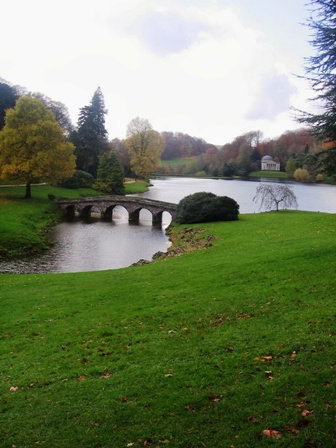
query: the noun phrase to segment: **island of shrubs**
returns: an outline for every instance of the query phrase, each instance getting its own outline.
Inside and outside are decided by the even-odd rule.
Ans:
[[[180,224],[188,224],[205,222],[224,221],[229,221],[238,220],[239,210],[239,204],[233,199],[226,196],[218,196],[212,193],[204,192],[198,192],[185,197],[179,203],[175,214],[174,221]]]

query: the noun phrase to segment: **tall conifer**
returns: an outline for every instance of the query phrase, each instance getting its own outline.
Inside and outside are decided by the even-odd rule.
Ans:
[[[108,113],[105,107],[104,98],[99,86],[93,96],[89,105],[81,108],[78,121],[78,128],[77,132],[73,134],[71,139],[76,146],[77,165],[77,169],[89,172],[91,174],[96,178],[99,161],[99,156],[103,154],[109,150],[108,146],[107,133],[105,126],[105,115]]]

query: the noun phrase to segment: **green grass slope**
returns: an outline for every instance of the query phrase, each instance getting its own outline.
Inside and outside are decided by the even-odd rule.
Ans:
[[[112,271],[75,274],[23,275],[0,275],[0,389],[0,445],[4,447],[145,447],[331,447],[335,445],[335,291],[336,216],[316,213],[292,212],[276,212],[256,215],[242,215],[239,221],[192,226],[215,237],[210,248],[146,265]],[[188,239],[187,232],[180,241],[177,226],[173,231],[177,246]]]

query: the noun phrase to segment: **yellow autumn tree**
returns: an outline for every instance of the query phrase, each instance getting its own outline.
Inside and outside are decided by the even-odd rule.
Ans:
[[[133,171],[138,177],[148,180],[150,174],[156,170],[159,164],[163,146],[161,137],[159,133],[153,130],[151,125],[148,120],[137,117],[130,122],[127,128],[127,133],[126,146],[127,146],[130,158],[130,164]]]
[[[31,198],[31,183],[38,181],[43,181],[54,184],[61,180],[71,177],[75,170],[75,164],[74,145],[67,141],[51,110],[46,107],[40,100],[29,96],[24,96],[19,98],[14,108],[7,110],[4,127],[0,134],[0,177],[4,180],[9,180],[15,178],[22,180],[26,185],[26,198]]]

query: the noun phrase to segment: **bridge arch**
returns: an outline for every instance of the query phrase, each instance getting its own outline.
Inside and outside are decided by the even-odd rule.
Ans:
[[[141,210],[146,210],[152,214],[152,224],[156,226],[162,225],[162,219],[165,212],[169,213],[173,219],[174,213],[176,209],[176,204],[162,202],[143,198],[122,196],[100,196],[102,197],[97,197],[74,199],[58,199],[58,204],[64,212],[66,216],[71,217],[79,216],[83,218],[90,218],[92,211],[98,211],[102,219],[112,219],[114,207],[121,206],[128,212],[129,223],[138,223],[140,219],[140,214]]]

